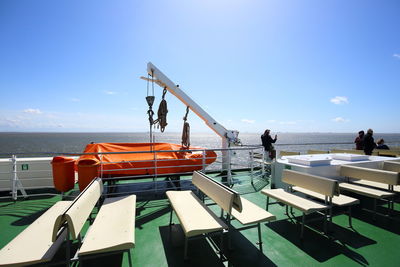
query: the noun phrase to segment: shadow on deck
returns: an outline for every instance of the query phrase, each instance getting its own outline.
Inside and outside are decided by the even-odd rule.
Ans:
[[[180,225],[179,224],[175,224],[170,227],[169,225],[159,227],[160,234],[162,239],[164,250],[167,260],[169,266],[179,267],[182,266],[227,266],[220,259],[218,254],[213,249],[209,242],[204,238],[190,240],[188,247],[188,255],[189,259],[185,261],[183,257],[184,253],[184,234]],[[237,230],[233,229],[231,232],[231,236],[232,250],[228,250],[227,237],[224,237],[223,253],[227,260],[228,266],[277,266],[269,259],[253,244]],[[220,237],[216,235],[213,239],[215,244],[219,244]]]
[[[300,224],[295,224],[287,220],[279,220],[265,225],[300,249],[305,253],[309,255],[319,262],[324,262],[341,254],[349,258],[355,262],[362,265],[368,265],[368,261],[363,256],[348,248],[347,246],[358,248],[375,244],[377,242],[349,229],[351,228],[345,228],[335,224],[332,224],[331,229],[331,233],[329,238],[321,234],[322,228],[322,222],[305,223],[312,228],[304,227],[304,239],[300,240]],[[301,220],[301,217],[296,218]]]

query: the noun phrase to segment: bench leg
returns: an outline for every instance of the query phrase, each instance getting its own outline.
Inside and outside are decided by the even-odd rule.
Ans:
[[[290,213],[294,219],[296,217],[293,211],[293,207],[290,207]]]
[[[232,231],[230,230],[234,227],[231,224],[231,218],[229,213],[227,213],[226,219],[228,226],[228,234],[227,232],[228,238],[228,249],[231,250],[232,250],[232,249],[231,238],[232,240],[231,235]],[[222,232],[221,236],[223,234]]]
[[[389,198],[388,201],[388,216],[391,216],[392,215],[392,211],[394,208],[394,196],[393,198]]]
[[[349,206],[348,214],[349,226],[351,228],[353,228],[352,223],[352,219],[351,206]]]
[[[66,266],[70,267],[71,251],[71,247],[70,232],[69,228],[67,225],[67,229],[66,246]]]
[[[266,203],[266,209],[268,212],[269,204],[269,196],[267,196]]]
[[[304,229],[305,219],[305,214],[303,211],[302,218],[301,232],[300,239],[303,240]]]
[[[377,202],[376,198],[374,198],[373,205],[373,212],[374,210],[373,218],[374,222],[376,219],[376,214]]]
[[[219,251],[220,255],[220,260],[223,261],[223,231],[221,232],[220,241],[220,247]],[[230,235],[229,231],[228,233],[228,237]]]
[[[258,241],[259,248],[262,253],[263,249],[262,246],[261,231],[261,227],[259,222],[257,225],[258,230],[258,234],[259,242]]]
[[[132,251],[128,250],[127,253],[128,253],[129,267],[132,267],[132,262],[131,253],[130,252]]]
[[[327,229],[328,219],[327,217],[330,215],[328,215],[328,211],[327,208],[324,212],[324,216],[323,229],[325,235],[328,235]]]
[[[169,225],[171,226],[172,224],[172,218],[173,210],[171,206],[170,219]]]
[[[188,259],[187,255],[188,241],[188,237],[185,236],[184,249],[184,260],[187,260]]]

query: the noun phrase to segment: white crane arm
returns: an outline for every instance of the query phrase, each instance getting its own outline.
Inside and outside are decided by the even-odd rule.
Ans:
[[[205,122],[208,127],[209,127],[217,134],[223,139],[223,146],[226,145],[239,143],[238,135],[238,131],[232,130],[228,130],[220,124],[214,119],[203,109],[194,101],[182,90],[175,84],[166,76],[155,66],[150,62],[147,65],[147,71],[150,76],[152,76],[152,80],[161,87],[166,88],[169,92],[175,96],[183,103],[187,106]]]

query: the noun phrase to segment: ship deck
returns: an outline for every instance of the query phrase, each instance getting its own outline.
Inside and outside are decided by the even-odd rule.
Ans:
[[[322,228],[321,220],[307,224],[313,228],[305,227],[304,240],[300,242],[300,225],[286,217],[284,206],[277,204],[270,206],[269,211],[278,217],[276,221],[261,224],[263,247],[263,253],[257,247],[258,235],[256,227],[240,231],[233,231],[232,238],[232,250],[224,251],[227,261],[221,262],[212,245],[205,239],[196,239],[189,242],[188,261],[183,260],[184,241],[183,234],[178,221],[174,214],[173,220],[175,224],[170,228],[169,224],[170,208],[168,201],[164,193],[166,189],[173,189],[174,183],[164,183],[158,186],[155,193],[151,182],[130,183],[130,181],[124,181],[119,183],[118,189],[119,193],[140,187],[148,187],[139,193],[136,208],[135,248],[130,251],[132,258],[133,266],[360,266],[398,266],[400,259],[398,251],[400,240],[400,205],[398,200],[395,204],[395,211],[391,217],[385,216],[377,216],[375,221],[371,213],[361,208],[370,205],[367,199],[362,199],[363,206],[357,206],[353,208],[353,228],[348,228],[348,216],[343,214],[334,216],[332,230],[329,238],[321,234]],[[0,201],[0,227],[1,231],[0,248],[4,246],[44,212],[48,208],[61,199],[61,195],[50,195],[33,197],[15,202],[4,199]],[[250,178],[244,173],[236,178],[233,188],[240,192],[243,197],[265,208],[266,197],[259,192],[261,188],[270,186],[266,180],[256,181],[252,187],[248,182]],[[124,255],[116,255],[95,259],[84,264],[90,266],[128,266],[128,257],[125,252]],[[181,187],[191,188],[189,177],[181,181]],[[63,258],[65,252],[62,247],[56,257]],[[209,207],[219,215],[219,210],[214,204]],[[233,221],[233,226],[240,226],[237,221]],[[301,213],[295,210],[296,217]],[[88,228],[87,222],[84,230]]]

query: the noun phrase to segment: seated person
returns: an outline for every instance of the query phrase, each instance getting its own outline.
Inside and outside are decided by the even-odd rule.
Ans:
[[[376,149],[389,149],[389,147],[385,144],[384,143],[384,139],[380,138],[382,139],[380,139],[377,141],[377,145]]]

